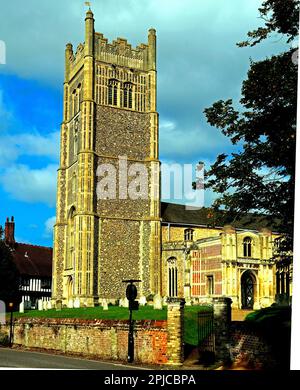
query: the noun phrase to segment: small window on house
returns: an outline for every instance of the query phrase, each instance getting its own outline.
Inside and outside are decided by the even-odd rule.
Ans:
[[[252,241],[250,237],[245,237],[243,241],[243,249],[244,257],[251,257],[252,251]]]
[[[193,241],[193,237],[194,231],[191,229],[185,229],[184,234],[184,240],[187,241]]]
[[[48,279],[42,279],[41,282],[41,288],[44,289],[50,289],[51,287],[51,280],[50,278]]]
[[[29,287],[30,285],[30,279],[27,278],[23,278],[21,283],[23,287]]]
[[[208,295],[213,295],[214,293],[214,279],[213,275],[208,275],[207,278],[207,289]]]

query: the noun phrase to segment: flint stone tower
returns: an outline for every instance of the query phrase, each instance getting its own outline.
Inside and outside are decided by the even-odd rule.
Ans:
[[[92,307],[102,298],[114,299],[124,297],[125,286],[122,280],[131,278],[140,279],[139,289],[140,295],[146,296],[152,293],[159,293],[161,289],[160,239],[161,235],[160,208],[159,198],[160,186],[158,148],[158,114],[156,110],[156,34],[154,29],[149,29],[148,44],[141,44],[136,48],[132,48],[125,39],[119,38],[111,43],[101,34],[94,32],[94,20],[92,10],[87,11],[85,21],[85,43],[79,44],[75,54],[70,43],[66,45],[63,117],[61,128],[60,165],[58,171],[56,223],[54,229],[53,286],[52,299],[55,304],[67,304],[71,301]],[[124,178],[120,173],[120,156],[127,158],[128,170],[135,163],[143,164],[148,174],[146,199],[120,198],[119,188]],[[97,167],[102,164],[111,164],[115,169],[117,181],[116,199],[100,199],[97,195]]]

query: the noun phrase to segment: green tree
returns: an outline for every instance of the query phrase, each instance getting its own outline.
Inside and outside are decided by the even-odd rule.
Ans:
[[[268,0],[263,2],[259,10],[261,18],[265,21],[265,26],[249,32],[247,41],[236,44],[240,47],[253,46],[270,37],[274,38],[274,34],[279,34],[282,42],[286,42],[285,51],[258,62],[251,61],[247,79],[242,83],[241,98],[242,111],[235,109],[232,100],[220,100],[204,110],[208,122],[213,126],[221,130],[223,134],[230,138],[231,142],[239,147],[239,151],[230,155],[222,154],[218,156],[215,162],[206,173],[207,180],[206,185],[219,195],[213,205],[214,210],[224,209],[225,222],[240,217],[247,213],[266,214],[271,222],[277,221],[279,230],[286,233],[284,245],[287,250],[292,248],[294,204],[296,127],[297,99],[297,68],[295,48],[290,47],[298,34],[299,0]]]
[[[3,234],[3,230],[0,225],[0,299],[6,303],[13,302],[17,304],[19,301],[19,274],[17,269],[13,261],[11,251],[2,238]]]

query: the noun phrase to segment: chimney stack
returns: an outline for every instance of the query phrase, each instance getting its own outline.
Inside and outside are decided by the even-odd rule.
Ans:
[[[8,216],[5,225],[5,242],[9,245],[13,245],[15,242],[14,232],[15,228],[14,217],[12,216],[10,222]]]

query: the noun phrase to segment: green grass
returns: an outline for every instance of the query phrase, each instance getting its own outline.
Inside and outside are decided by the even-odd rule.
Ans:
[[[19,318],[23,317],[32,318],[70,318],[93,319],[127,320],[129,317],[129,312],[127,308],[115,306],[109,306],[108,310],[104,311],[101,307],[83,308],[73,309],[65,308],[59,311],[53,309],[45,311],[29,310],[24,313],[14,312],[14,318]],[[207,310],[207,306],[185,306],[184,325],[185,332],[184,339],[187,344],[194,345],[198,345],[198,332],[197,313],[200,311]],[[167,310],[165,306],[162,310],[154,310],[152,306],[140,306],[139,311],[133,311],[133,319],[138,320],[167,320]]]
[[[206,306],[186,306],[185,308],[184,323],[184,339],[185,343],[196,346],[198,345],[198,312],[201,311],[207,311],[208,307]]]
[[[269,307],[258,310],[248,314],[245,320],[248,321],[254,322],[258,324],[269,326],[270,325],[279,324],[291,321],[291,306],[285,306],[275,305]]]
[[[104,319],[121,320],[125,320],[129,318],[129,312],[128,308],[126,308],[115,306],[109,306],[108,310],[104,310],[100,305],[99,307],[79,308],[65,308],[59,311],[53,309],[45,311],[33,310],[29,310],[24,313],[19,313],[17,312],[13,314],[17,318],[23,317],[34,318],[70,318],[93,319]],[[162,310],[155,310],[150,306],[145,306],[136,311],[133,311],[133,319],[138,320],[163,320],[167,318],[167,312],[165,308]]]

